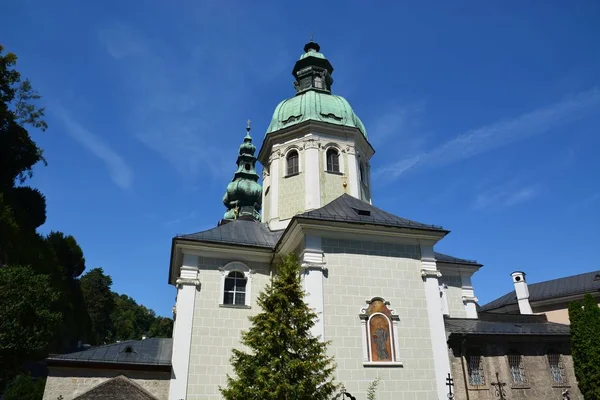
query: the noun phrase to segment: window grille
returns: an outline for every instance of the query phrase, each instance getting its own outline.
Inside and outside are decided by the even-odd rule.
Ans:
[[[240,305],[245,305],[246,287],[247,281],[242,272],[234,271],[229,273],[225,280],[224,295],[224,299],[223,304]]]
[[[511,377],[511,382],[514,384],[525,384],[526,382],[522,356],[519,354],[508,354],[508,360]]]
[[[334,149],[329,149],[326,154],[327,162],[327,171],[330,172],[339,172],[340,168],[339,167],[339,153]]]
[[[477,386],[485,385],[485,377],[483,367],[483,357],[476,355],[467,356],[468,376],[470,385]]]
[[[298,152],[296,151],[292,151],[288,153],[287,158],[287,175],[293,175],[299,173],[299,159]]]
[[[565,383],[565,378],[564,371],[562,365],[561,355],[557,353],[551,353],[547,355],[550,368],[553,383],[557,384],[561,384]]]

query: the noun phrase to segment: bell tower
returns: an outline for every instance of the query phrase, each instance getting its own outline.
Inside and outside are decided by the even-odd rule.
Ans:
[[[375,151],[368,141],[366,128],[345,98],[332,94],[333,76],[334,67],[320,50],[319,44],[311,41],[304,46],[304,52],[295,64],[293,70],[295,95],[279,103],[275,109],[258,157],[263,167],[262,221],[272,230],[285,228],[294,215],[321,207],[345,193],[367,202],[371,203],[370,159]]]

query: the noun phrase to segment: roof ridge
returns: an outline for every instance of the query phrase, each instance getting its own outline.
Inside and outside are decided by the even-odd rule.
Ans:
[[[552,282],[560,280],[576,278],[585,275],[590,275],[596,273],[596,274],[600,274],[600,270],[594,270],[592,271],[586,272],[578,274],[561,277],[559,278],[555,278],[543,281],[533,283],[529,283],[528,286],[532,286],[540,284]]]

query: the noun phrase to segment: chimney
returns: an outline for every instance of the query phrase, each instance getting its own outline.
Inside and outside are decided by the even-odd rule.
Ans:
[[[533,314],[531,306],[529,302],[529,292],[527,284],[525,278],[525,273],[520,271],[516,271],[511,274],[515,288],[515,291],[518,303],[520,314],[528,315]]]

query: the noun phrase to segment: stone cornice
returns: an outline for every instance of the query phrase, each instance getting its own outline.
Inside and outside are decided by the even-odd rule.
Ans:
[[[176,281],[176,285],[179,289],[180,288],[184,286],[195,286],[199,288],[201,285],[201,283],[199,279],[185,278],[178,278]]]
[[[422,278],[426,279],[427,278],[440,278],[442,275],[440,271],[436,269],[435,270],[429,269],[424,269],[426,268],[420,270]]]

